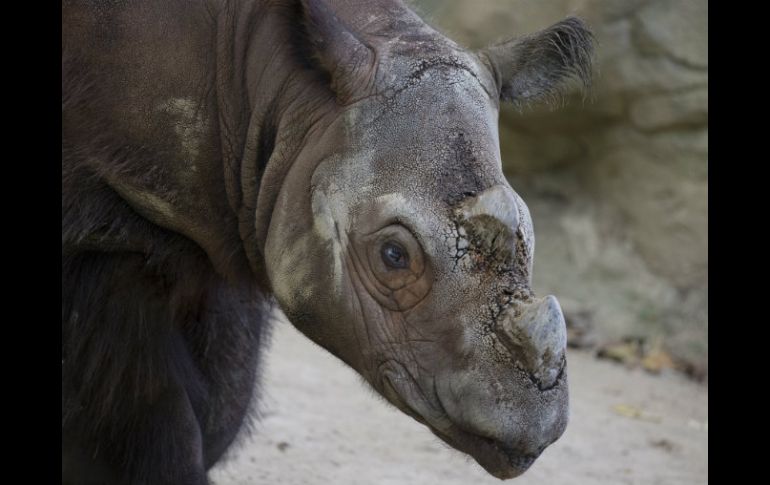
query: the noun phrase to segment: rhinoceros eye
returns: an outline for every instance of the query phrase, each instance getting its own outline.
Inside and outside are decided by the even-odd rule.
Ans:
[[[350,259],[353,263],[352,268],[359,276],[366,289],[377,302],[392,311],[404,311],[413,307],[425,297],[431,288],[433,281],[432,267],[420,241],[412,230],[402,224],[395,222],[372,232],[365,233],[351,232],[351,248],[355,255]]]
[[[381,250],[381,257],[386,266],[393,269],[405,269],[409,267],[409,257],[407,251],[400,245],[392,241],[388,241],[383,244]]]
[[[387,241],[380,250],[380,254],[385,265],[386,266],[393,269],[405,269],[409,267],[409,255],[401,245],[393,241]]]

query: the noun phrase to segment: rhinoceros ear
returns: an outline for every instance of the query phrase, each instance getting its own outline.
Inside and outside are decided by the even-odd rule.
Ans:
[[[584,88],[589,88],[591,83],[593,48],[594,39],[590,30],[580,18],[570,17],[544,30],[528,36],[512,39],[486,48],[479,52],[481,59],[487,62],[495,76],[500,93],[501,100],[520,104],[543,99],[556,99],[575,81]]]
[[[373,76],[375,57],[373,49],[362,40],[361,36],[347,26],[323,0],[302,0],[305,25],[309,41],[312,45],[314,52],[323,69],[328,73],[331,79],[331,88],[336,93],[338,100],[344,104],[354,100]]]

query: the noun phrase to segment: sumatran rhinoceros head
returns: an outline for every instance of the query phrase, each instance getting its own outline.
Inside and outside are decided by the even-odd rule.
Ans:
[[[497,121],[500,100],[518,103],[550,96],[572,78],[588,83],[592,37],[580,20],[571,17],[539,33],[470,53],[430,28],[409,10],[388,2],[377,11],[340,12],[316,0],[304,2],[309,37],[334,96],[326,124],[310,133],[283,183],[273,211],[265,251],[270,281],[280,305],[296,328],[357,370],[379,394],[457,449],[472,455],[489,473],[501,479],[521,475],[549,444],[561,437],[568,420],[565,323],[557,298],[535,296],[531,288],[534,239],[532,223],[526,204],[508,184],[501,168]]]

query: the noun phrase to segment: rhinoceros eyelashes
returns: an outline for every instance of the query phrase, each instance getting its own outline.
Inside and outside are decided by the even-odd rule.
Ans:
[[[405,269],[409,267],[409,255],[406,249],[400,244],[394,241],[388,240],[382,246],[380,252],[384,264],[389,268],[398,270],[399,269]]]

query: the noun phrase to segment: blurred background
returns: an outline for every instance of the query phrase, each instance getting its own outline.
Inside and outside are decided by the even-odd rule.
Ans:
[[[520,113],[504,105],[499,119],[503,166],[512,186],[530,206],[536,233],[534,283],[536,294],[555,294],[562,304],[569,330],[570,423],[563,437],[546,450],[527,473],[512,482],[521,485],[703,484],[708,482],[708,184],[708,8],[706,0],[412,0],[407,2],[430,24],[460,44],[472,48],[540,30],[572,14],[581,16],[592,26],[598,43],[593,91],[589,99],[567,97],[561,107],[534,106]],[[281,484],[500,484],[468,457],[447,447],[424,427],[378,399],[357,374],[297,332],[278,314],[271,349],[265,363],[264,392],[255,433],[211,474],[214,485]]]

